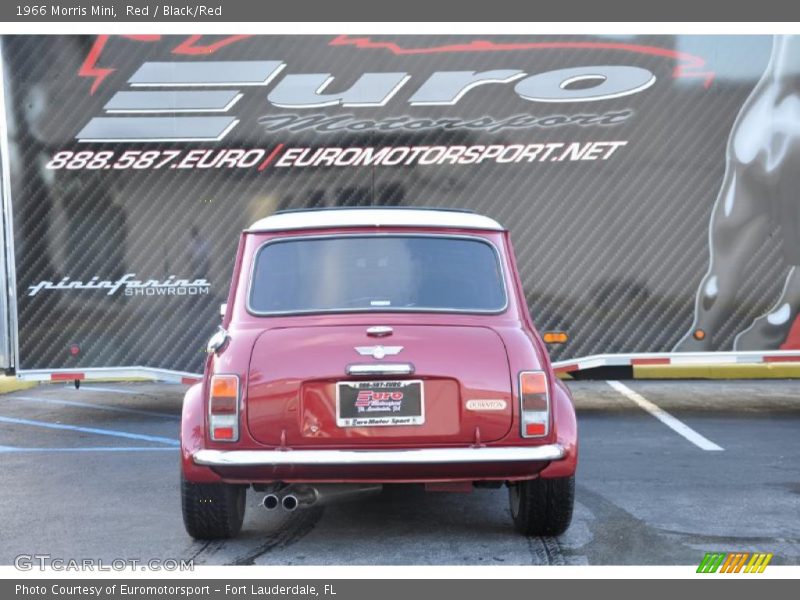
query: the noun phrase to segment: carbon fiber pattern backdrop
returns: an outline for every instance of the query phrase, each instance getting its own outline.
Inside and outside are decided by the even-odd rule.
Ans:
[[[670,350],[692,325],[695,293],[708,265],[708,222],[725,168],[726,142],[736,115],[768,62],[771,42],[769,37],[492,37],[493,46],[464,37],[370,36],[370,43],[323,36],[254,37],[235,41],[219,37],[4,37],[3,44],[10,135],[20,337],[20,369],[139,365],[200,372],[205,342],[218,324],[218,305],[225,301],[239,232],[253,221],[279,209],[342,205],[406,205],[469,208],[497,219],[511,231],[531,312],[539,330],[567,330],[570,342],[552,351],[555,359],[611,352]],[[309,147],[336,146],[519,144],[627,140],[610,160],[475,165],[273,168],[264,169],[52,170],[44,166],[59,151],[196,148],[273,148],[278,144]],[[131,89],[126,80],[146,61],[203,61],[282,60],[287,66],[271,85],[241,88],[243,96],[231,110],[240,123],[219,142],[78,143],[75,137],[91,118],[103,116],[103,108],[116,91]],[[599,102],[542,103],[522,100],[511,85],[493,84],[473,89],[453,106],[409,106],[408,98],[435,71],[520,69],[529,74],[588,65],[630,65],[650,69],[657,82],[641,93]],[[301,112],[379,121],[405,115],[420,119],[503,119],[517,115],[600,115],[611,112],[628,116],[614,125],[565,124],[488,132],[480,129],[425,128],[387,132],[265,131],[258,118]],[[364,72],[408,72],[412,79],[384,107],[331,107],[297,110],[278,108],[267,102],[268,91],[288,73],[332,73],[331,91],[344,91]],[[716,350],[730,349],[734,335],[770,308],[780,291],[786,271],[777,241],[772,237],[751,257],[735,313],[713,337]],[[115,280],[129,272],[142,279],[206,279],[212,284],[208,295],[140,297],[94,290],[42,290],[31,297],[30,288],[43,281]]]

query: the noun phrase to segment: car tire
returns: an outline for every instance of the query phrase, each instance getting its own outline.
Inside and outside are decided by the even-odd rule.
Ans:
[[[244,520],[245,508],[246,487],[221,483],[191,483],[182,478],[181,485],[182,509],[184,525],[187,532],[191,537],[202,540],[219,539],[226,539],[234,537],[240,532]]]
[[[509,497],[511,514],[516,530],[527,536],[555,536],[563,534],[569,526],[572,518],[574,502],[574,476],[569,477],[547,479],[541,478],[509,484]]]

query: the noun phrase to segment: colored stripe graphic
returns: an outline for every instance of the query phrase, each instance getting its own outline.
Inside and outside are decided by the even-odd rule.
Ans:
[[[773,556],[773,553],[749,553],[745,552],[723,553],[706,553],[696,571],[698,573],[738,573],[742,572],[747,573],[763,573]]]
[[[753,555],[752,560],[748,564],[744,571],[746,573],[763,573],[773,556],[773,553],[758,553]]]
[[[715,573],[726,557],[726,554],[722,553],[706,553],[697,570],[698,573]]]

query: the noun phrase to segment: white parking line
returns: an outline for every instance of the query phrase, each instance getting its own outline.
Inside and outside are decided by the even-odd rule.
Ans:
[[[180,420],[180,416],[157,412],[130,408],[113,406],[75,401],[69,401],[58,399],[10,395],[7,400],[20,400],[24,401],[87,408],[116,412],[135,414],[145,416],[150,416],[175,420]]]
[[[113,430],[102,429],[55,423],[7,417],[0,416],[0,423],[7,423],[62,430],[67,430],[100,435],[124,438],[166,444],[172,446],[179,446],[178,440],[166,437],[145,435]]]
[[[654,417],[683,437],[700,448],[707,451],[723,451],[724,449],[706,438],[673,416],[625,385],[618,381],[610,380],[606,382],[614,389],[635,403]]]
[[[95,392],[106,392],[131,395],[147,395],[145,392],[134,390],[118,388],[94,386],[89,386],[85,385],[81,386],[79,390],[75,390],[71,383],[66,386],[73,392],[77,391],[80,392],[86,391]]]
[[[26,447],[16,447],[0,446],[0,454],[5,453],[35,453],[52,452],[63,453],[76,452],[80,453],[101,452],[141,452],[164,451],[176,451],[180,448],[173,447],[77,447],[73,448],[69,447],[44,447],[40,448]]]

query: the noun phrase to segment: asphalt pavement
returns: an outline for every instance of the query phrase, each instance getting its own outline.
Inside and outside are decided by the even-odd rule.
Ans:
[[[344,504],[288,512],[267,512],[259,506],[260,495],[250,490],[243,533],[236,540],[203,543],[192,540],[182,529],[177,442],[183,386],[156,384],[85,384],[78,390],[66,385],[48,385],[0,396],[0,564],[12,564],[19,554],[44,554],[63,559],[193,559],[196,564],[394,565],[425,564],[537,565],[542,564],[698,564],[707,551],[773,552],[772,564],[800,565],[800,381],[630,381],[613,384],[603,381],[570,382],[578,411],[581,450],[573,525],[559,538],[524,538],[513,531],[505,488],[464,493],[427,493],[415,487],[391,489],[382,495]]]

